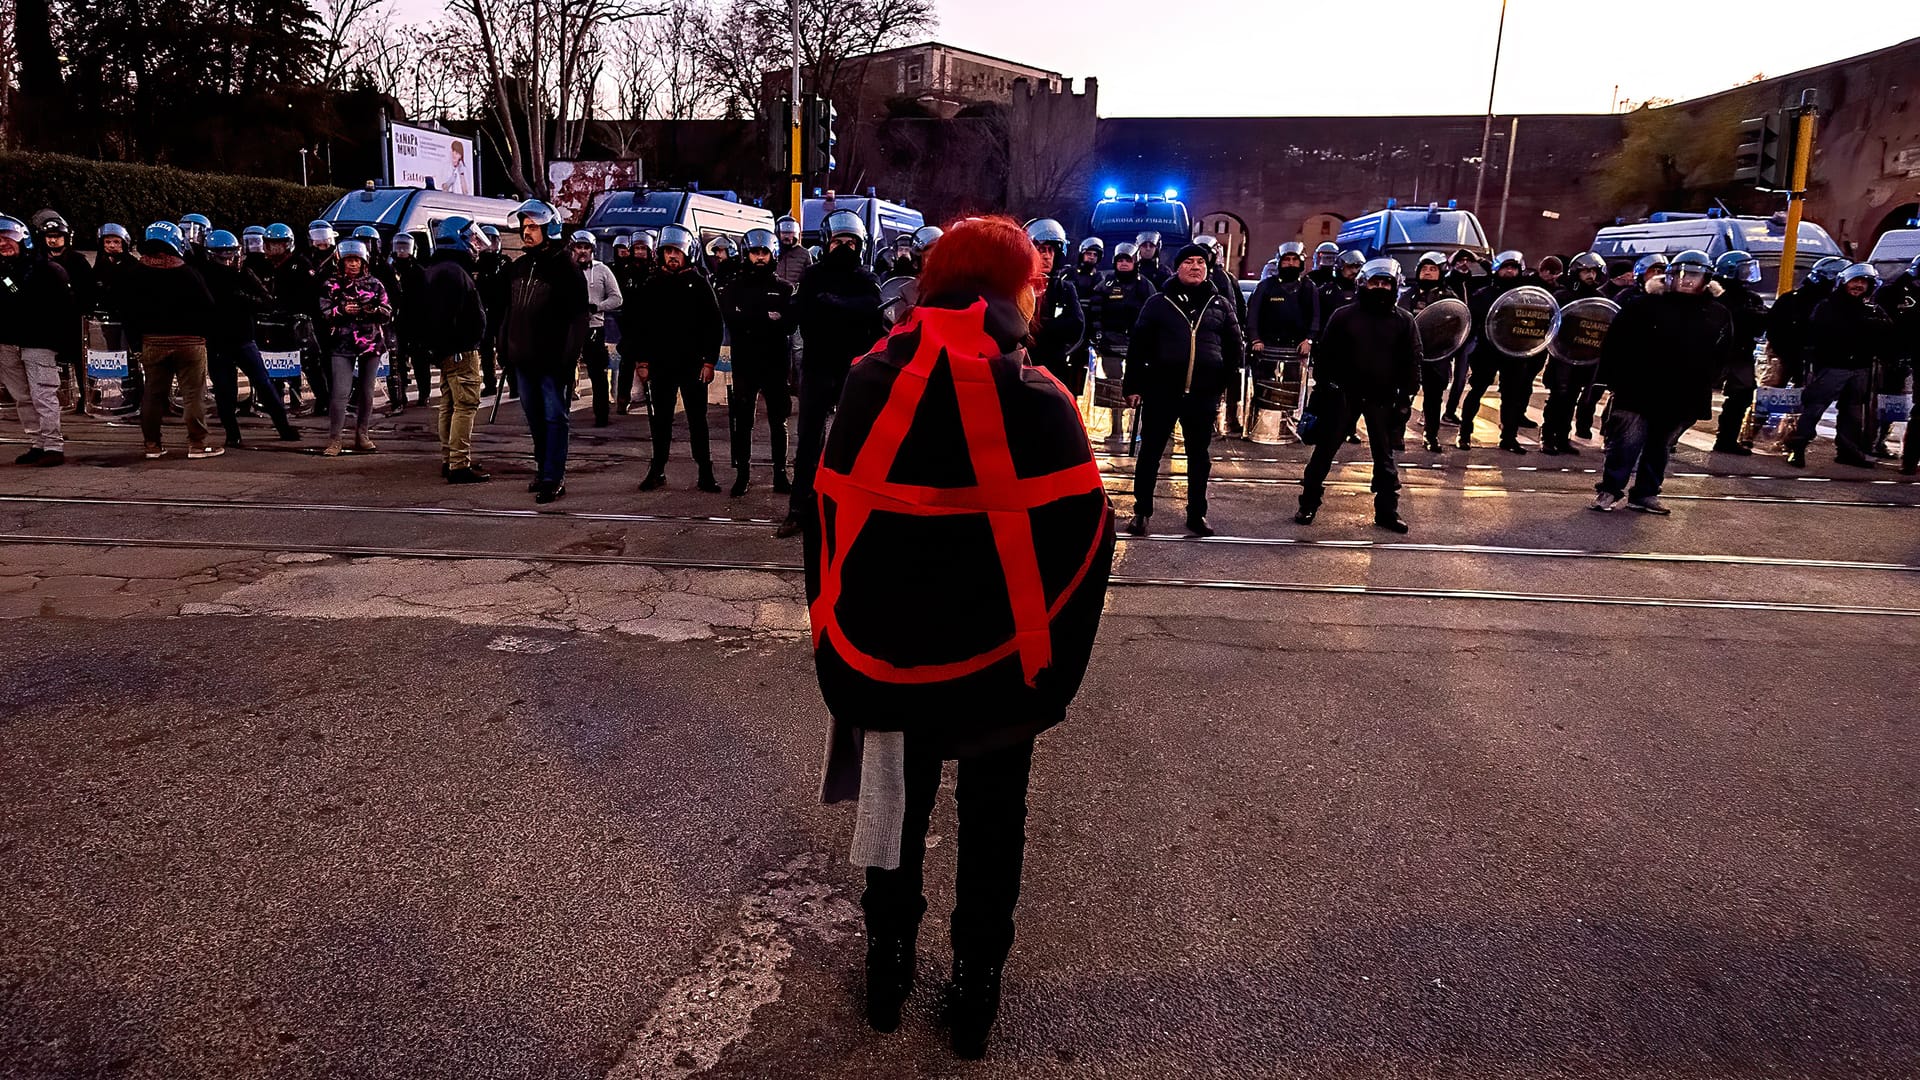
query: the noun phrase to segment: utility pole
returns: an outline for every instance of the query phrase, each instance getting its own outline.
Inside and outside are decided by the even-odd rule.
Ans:
[[[302,187],[309,186],[308,179],[308,175],[307,158],[310,151],[303,145],[298,149],[301,161]]]
[[[1776,295],[1793,289],[1799,229],[1803,214],[1810,169],[1814,125],[1817,109],[1817,98],[1814,90],[1804,90],[1799,106],[1791,111],[1796,115],[1796,130],[1789,191],[1789,199],[1779,274],[1776,284]]]
[[[803,216],[802,137],[802,108],[800,62],[800,29],[799,0],[790,0],[791,42],[791,80],[789,158],[790,214],[804,226]]]
[[[1487,158],[1490,152],[1490,141],[1495,89],[1497,85],[1498,67],[1504,33],[1504,21],[1507,8],[1507,0],[1502,0],[1487,108],[1483,129],[1483,137],[1480,152],[1479,169],[1473,208],[1476,218],[1480,217],[1482,195],[1486,178]]]
[[[1504,231],[1506,224],[1517,138],[1518,120],[1517,116],[1512,119],[1509,136],[1500,213],[1498,227],[1496,233],[1496,247],[1504,247]]]

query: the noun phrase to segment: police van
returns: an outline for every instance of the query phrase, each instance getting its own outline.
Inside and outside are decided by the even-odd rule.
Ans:
[[[1649,254],[1675,255],[1686,250],[1701,250],[1714,259],[1730,251],[1747,251],[1762,265],[1762,279],[1756,290],[1769,301],[1775,297],[1779,266],[1786,233],[1784,211],[1767,218],[1728,215],[1717,209],[1704,212],[1657,212],[1644,221],[1601,228],[1591,249],[1604,258],[1632,261]],[[1800,222],[1794,285],[1798,285],[1815,261],[1825,257],[1844,255],[1838,244],[1816,223]]]
[[[604,262],[611,259],[611,243],[616,236],[648,229],[657,231],[668,225],[680,225],[697,237],[703,252],[709,241],[724,236],[739,243],[751,229],[774,229],[774,215],[763,207],[742,203],[733,191],[702,191],[696,188],[685,190],[641,190],[629,189],[606,192],[597,197],[584,228],[594,233],[600,241],[600,256]],[[694,262],[703,262],[699,253],[695,253]]]
[[[1480,256],[1489,256],[1491,251],[1483,228],[1473,212],[1458,210],[1456,201],[1450,199],[1443,209],[1436,201],[1423,208],[1398,208],[1396,200],[1390,199],[1386,208],[1354,218],[1344,223],[1334,241],[1342,250],[1357,250],[1370,259],[1384,257],[1397,259],[1409,274],[1421,254],[1437,251],[1450,258],[1455,251],[1464,249]]]
[[[1910,229],[1890,230],[1880,236],[1866,261],[1878,270],[1883,281],[1890,281],[1906,270],[1915,257],[1920,257],[1920,227]]]
[[[482,225],[491,225],[500,230],[504,249],[511,251],[520,247],[514,211],[521,205],[518,201],[457,194],[430,188],[379,187],[370,183],[362,190],[345,194],[319,216],[331,222],[343,237],[364,224],[380,230],[383,248],[389,247],[396,232],[414,233],[422,251],[431,251],[430,238],[437,223],[448,216],[465,216]],[[290,223],[304,236],[304,223]]]
[[[825,242],[820,233],[823,220],[829,212],[851,211],[860,217],[867,230],[869,240],[866,253],[870,261],[876,252],[890,249],[901,236],[910,236],[926,224],[922,212],[878,197],[870,187],[866,197],[807,198],[802,200],[803,211],[800,217],[803,244],[824,247]]]
[[[1110,187],[1092,209],[1088,234],[1104,241],[1109,254],[1120,242],[1133,242],[1141,232],[1153,231],[1161,234],[1161,255],[1163,259],[1191,242],[1193,234],[1191,217],[1185,204],[1177,198],[1177,190],[1169,189],[1163,194],[1122,194]]]

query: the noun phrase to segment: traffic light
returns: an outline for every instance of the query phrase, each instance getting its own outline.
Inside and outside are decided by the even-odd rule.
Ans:
[[[768,159],[770,171],[779,176],[786,177],[792,172],[791,151],[791,99],[781,98],[778,109],[768,121]]]
[[[1790,173],[1788,158],[1790,153],[1783,144],[1781,133],[1786,124],[1779,112],[1770,112],[1760,117],[1743,120],[1740,127],[1734,174],[1735,181],[1749,181],[1764,189],[1780,189],[1786,187]]]
[[[835,152],[837,137],[835,130],[837,112],[830,100],[816,95],[808,95],[803,110],[802,136],[805,141],[803,145],[803,174],[812,175],[831,171],[837,167]]]

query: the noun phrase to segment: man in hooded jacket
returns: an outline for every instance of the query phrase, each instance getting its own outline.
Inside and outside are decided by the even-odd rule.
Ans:
[[[591,307],[585,275],[562,239],[564,226],[556,209],[538,200],[530,200],[517,209],[523,252],[504,273],[504,300],[496,339],[503,369],[517,379],[533,442],[538,475],[530,487],[538,503],[549,503],[565,495],[564,478],[569,439],[569,412],[576,368],[587,338]]]

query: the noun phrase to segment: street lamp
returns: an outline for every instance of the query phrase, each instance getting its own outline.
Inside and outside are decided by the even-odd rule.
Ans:
[[[308,186],[308,176],[307,159],[309,152],[308,148],[303,146],[298,149],[301,159],[302,181],[302,187]]]
[[[1490,152],[1490,140],[1495,88],[1497,84],[1498,67],[1504,33],[1504,21],[1507,8],[1507,0],[1502,0],[1487,108],[1484,123],[1474,207],[1476,219],[1480,216],[1482,194],[1486,177],[1487,159]]]

